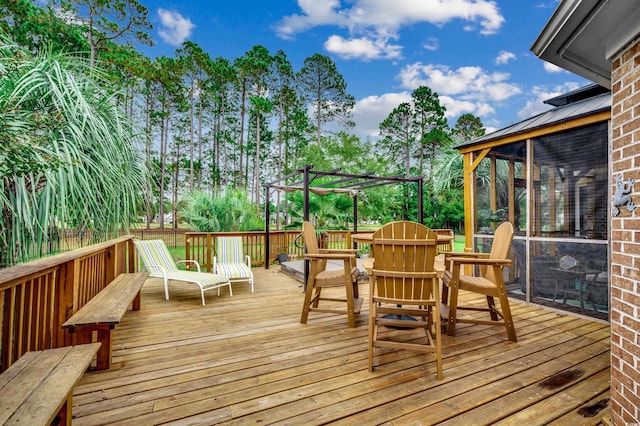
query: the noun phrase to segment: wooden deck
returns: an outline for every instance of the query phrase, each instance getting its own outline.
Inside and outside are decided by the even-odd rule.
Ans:
[[[573,425],[596,424],[609,416],[609,326],[512,301],[519,342],[508,342],[503,328],[461,324],[455,338],[443,336],[444,380],[435,380],[435,363],[430,355],[379,349],[374,373],[367,372],[367,311],[366,302],[355,329],[348,328],[346,316],[313,313],[306,325],[298,323],[304,294],[299,282],[279,272],[279,265],[269,269],[255,268],[255,295],[246,284],[234,284],[232,299],[225,290],[219,298],[215,292],[207,294],[207,305],[203,308],[196,286],[177,283],[170,288],[171,300],[165,302],[161,280],[149,279],[142,288],[142,310],[128,312],[114,333],[111,370],[86,373],[74,392],[73,425],[108,424],[271,424],[304,425],[332,423],[350,425],[388,424],[531,425],[542,424]],[[361,284],[361,294],[368,295],[368,284]]]

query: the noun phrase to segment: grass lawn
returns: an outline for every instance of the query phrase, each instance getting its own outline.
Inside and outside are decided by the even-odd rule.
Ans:
[[[453,251],[456,252],[464,252],[465,242],[465,235],[463,234],[455,234],[454,240]]]

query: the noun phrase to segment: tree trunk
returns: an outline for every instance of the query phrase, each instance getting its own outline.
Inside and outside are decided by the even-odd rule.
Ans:
[[[166,162],[168,138],[168,118],[163,117],[161,121],[161,141],[160,164],[160,190],[159,197],[158,220],[160,229],[164,229],[164,199],[165,189],[164,178],[166,171]]]
[[[256,209],[259,210],[260,208],[260,158],[261,144],[260,137],[261,139],[260,128],[261,123],[259,110],[256,116],[256,145],[254,181],[254,185]]]
[[[246,109],[245,111],[246,89],[246,78],[242,83],[241,108],[240,136],[239,145],[239,166],[238,175],[239,181],[235,183],[234,187],[240,187],[243,174],[244,140],[244,127],[245,117]]]

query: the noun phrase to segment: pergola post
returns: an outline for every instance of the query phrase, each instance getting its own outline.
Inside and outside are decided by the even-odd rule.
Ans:
[[[270,197],[270,186],[266,185],[265,206],[265,269],[269,269],[270,245],[270,201],[269,203]]]
[[[420,177],[417,182],[418,188],[418,198],[417,203],[418,217],[418,221],[420,224],[424,224],[423,215],[423,181],[422,177]]]
[[[309,171],[313,166],[308,164],[304,166],[303,172],[304,176],[303,177],[303,217],[304,221],[309,221],[309,184],[310,186],[309,177]]]

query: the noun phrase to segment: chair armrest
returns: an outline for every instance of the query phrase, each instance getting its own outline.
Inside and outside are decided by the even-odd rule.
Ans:
[[[452,257],[461,258],[470,258],[474,259],[483,258],[489,258],[490,254],[491,253],[473,252],[443,252],[439,254],[444,254],[445,260],[447,263]]]
[[[470,258],[486,258],[490,257],[490,253],[476,252],[444,252],[445,256],[452,256]]]
[[[247,265],[247,266],[251,267],[251,260],[249,255],[245,255],[245,261]]]
[[[355,259],[355,254],[345,253],[341,254],[337,253],[326,253],[308,254],[308,253],[304,255],[305,260],[306,259],[312,260],[315,259]]]
[[[319,253],[324,254],[355,254],[360,250],[356,249],[319,249]]]
[[[193,260],[180,260],[176,262],[176,264],[185,263],[193,263],[196,265],[198,273],[199,272],[201,272],[199,263],[197,261]]]
[[[464,264],[487,265],[498,265],[503,266],[508,265],[512,263],[510,259],[501,259],[483,258],[469,257],[465,255],[460,256],[452,257],[447,259],[448,261],[459,264]]]

